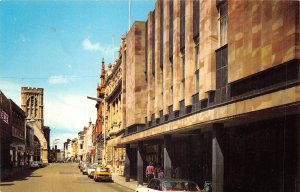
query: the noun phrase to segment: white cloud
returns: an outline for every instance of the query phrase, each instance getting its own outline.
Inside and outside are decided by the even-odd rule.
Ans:
[[[90,118],[95,122],[96,117],[96,113],[95,102],[87,99],[85,95],[70,95],[63,93],[57,93],[45,95],[45,109],[44,107],[45,113],[45,124],[53,127],[54,128],[63,128],[67,132],[72,132],[75,134],[82,130],[85,125],[87,125]]]
[[[87,38],[83,40],[82,45],[84,50],[91,51],[100,51],[100,45],[97,41],[97,43],[93,43],[88,39],[90,38]]]
[[[97,43],[93,43],[88,39],[90,38],[85,38],[82,43],[83,49],[89,51],[99,51],[106,60],[110,60],[113,61],[113,51],[114,53],[114,58],[116,59],[118,55],[117,51],[119,50],[119,47],[117,46],[112,47],[112,45],[101,45],[100,43],[96,42]]]
[[[59,76],[50,76],[49,80],[48,78],[48,83],[53,84],[61,84],[68,83],[69,81],[69,79],[61,75],[57,75]]]

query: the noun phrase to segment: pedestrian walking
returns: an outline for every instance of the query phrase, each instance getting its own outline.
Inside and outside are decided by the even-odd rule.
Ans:
[[[146,168],[146,177],[149,184],[149,182],[153,177],[154,179],[154,168],[151,161],[150,163],[149,161],[149,164]]]

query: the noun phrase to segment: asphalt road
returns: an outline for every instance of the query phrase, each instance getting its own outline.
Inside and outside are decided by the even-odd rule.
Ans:
[[[95,182],[91,179],[89,179],[86,175],[82,175],[78,168],[77,169],[77,164],[65,163],[59,164],[51,164],[46,167],[26,172],[19,176],[8,180],[2,181],[0,185],[0,192],[132,192],[132,190],[124,187],[115,183],[103,182]]]

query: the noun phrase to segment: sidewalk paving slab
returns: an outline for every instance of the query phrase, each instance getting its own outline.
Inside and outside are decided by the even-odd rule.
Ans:
[[[123,176],[121,176],[117,174],[113,173],[112,176],[114,182],[120,185],[131,189],[135,191],[137,189],[138,185],[137,181],[132,179],[131,178],[129,182],[127,182],[125,181],[125,177]],[[146,185],[145,183],[142,185]]]

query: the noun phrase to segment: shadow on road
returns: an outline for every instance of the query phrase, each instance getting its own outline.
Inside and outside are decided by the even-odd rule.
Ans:
[[[1,182],[10,182],[22,180],[28,180],[27,177],[41,177],[43,176],[35,175],[36,173],[33,172],[37,169],[27,169],[22,172],[19,172],[14,175],[10,177],[5,178],[1,178]],[[8,184],[1,184],[2,186],[5,185],[10,185]]]
[[[31,176],[27,176],[30,177],[42,177],[42,175],[29,175]]]
[[[14,183],[11,183],[7,184],[0,184],[0,186],[9,186],[14,185]]]

